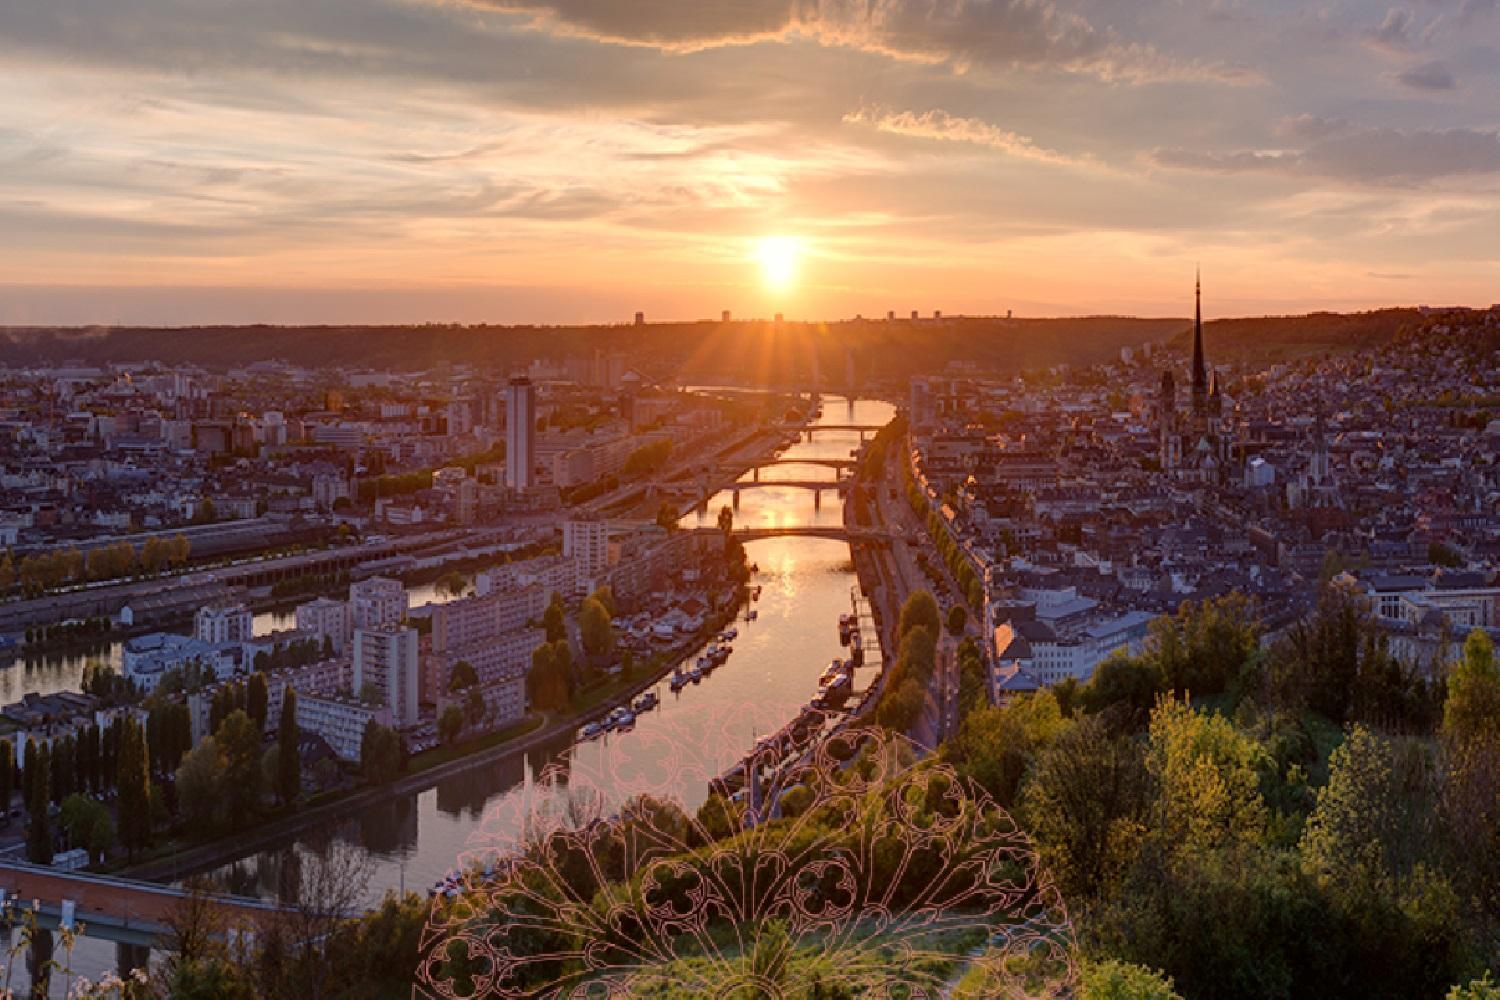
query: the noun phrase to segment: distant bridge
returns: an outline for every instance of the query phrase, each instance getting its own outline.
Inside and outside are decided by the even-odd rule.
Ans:
[[[791,433],[806,434],[810,437],[813,433],[822,431],[859,432],[861,443],[883,429],[879,426],[848,424],[813,423],[807,424],[789,423],[777,425],[777,429],[785,433]]]
[[[813,466],[831,469],[841,473],[857,468],[858,462],[851,458],[797,458],[777,457],[767,460],[754,462],[749,468],[756,482],[760,481],[761,470],[783,466]],[[744,463],[722,465],[720,470],[726,474],[737,474],[746,468]]]
[[[823,538],[854,543],[888,544],[892,537],[889,533],[878,529],[851,527],[840,525],[801,525],[774,527],[734,527],[733,536],[743,542],[782,537],[804,537]],[[700,534],[717,536],[722,534],[719,529],[712,527],[690,529]]]

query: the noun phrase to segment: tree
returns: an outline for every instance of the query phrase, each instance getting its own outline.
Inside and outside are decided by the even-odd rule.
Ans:
[[[365,727],[361,744],[361,769],[366,780],[373,784],[384,784],[394,779],[405,766],[405,751],[398,734],[388,727],[371,720]]]
[[[288,684],[284,691],[278,728],[277,747],[278,751],[275,784],[278,798],[284,806],[296,801],[301,789],[301,762],[298,748],[299,732],[297,721],[297,694]]]
[[[1500,671],[1497,667],[1492,643],[1485,631],[1475,628],[1465,642],[1463,657],[1450,674],[1448,680],[1448,693],[1444,708],[1444,730],[1452,739],[1461,740],[1478,735],[1500,733]]]
[[[1197,713],[1185,702],[1163,697],[1151,717],[1145,763],[1158,788],[1153,827],[1163,844],[1174,850],[1185,848],[1216,849],[1257,844],[1265,829],[1267,814],[1260,788],[1260,771],[1265,759],[1265,749],[1222,716]]]
[[[478,676],[472,664],[465,660],[460,660],[454,666],[450,674],[448,685],[449,694],[456,694],[473,686],[478,683]]]
[[[599,601],[591,597],[584,601],[579,618],[579,625],[583,648],[588,655],[596,660],[607,657],[613,653],[615,646],[615,638],[611,617],[606,607]]]
[[[261,737],[254,724],[242,709],[236,709],[228,715],[215,734],[223,757],[229,822],[238,829],[249,821],[259,810],[262,796]]]
[[[1086,964],[1080,977],[1079,1000],[1183,1000],[1175,990],[1172,978],[1141,966],[1111,960]]]
[[[465,699],[464,710],[465,721],[471,726],[478,726],[483,722],[488,712],[488,707],[486,703],[482,689],[477,686],[469,688]]]
[[[533,707],[542,711],[549,711],[566,707],[570,699],[567,680],[559,675],[552,643],[542,643],[533,651],[531,668],[527,677],[528,697]]]
[[[728,504],[721,506],[717,516],[717,528],[727,536],[731,534],[733,530],[734,520],[734,513],[732,507]]]
[[[31,776],[28,802],[27,855],[31,862],[45,865],[51,863],[53,856],[53,842],[49,812],[51,805],[50,778],[51,769],[48,749],[44,745],[27,754],[27,771]]]
[[[1089,715],[1061,734],[1053,744],[1041,751],[1021,793],[1021,814],[1037,841],[1039,853],[1067,898],[1092,899],[1129,864],[1144,832],[1150,804],[1150,783],[1141,748],[1130,736],[1111,736],[1103,719]]]
[[[914,628],[925,626],[933,636],[939,635],[942,625],[939,608],[931,593],[925,590],[916,590],[908,597],[901,610],[898,631],[898,638],[903,637]]]
[[[455,705],[449,705],[440,716],[438,723],[438,732],[440,741],[446,745],[456,741],[464,726],[464,714],[462,709]]]
[[[264,732],[267,720],[269,698],[267,681],[264,673],[257,671],[248,680],[246,691],[246,711],[258,732]]]
[[[967,625],[968,616],[966,608],[962,605],[956,604],[950,608],[946,617],[946,624],[948,633],[956,637],[962,635]]]
[[[598,602],[606,609],[612,620],[618,613],[618,608],[612,588],[607,585],[601,585],[589,596]]]
[[[543,615],[543,624],[546,634],[546,638],[549,643],[553,643],[566,639],[566,633],[563,602],[560,594],[554,593]]]
[[[658,526],[669,532],[676,531],[680,518],[676,509],[668,500],[663,500],[659,506],[656,516],[656,522]]]
[[[10,809],[15,788],[15,762],[12,744],[9,740],[0,740],[0,821],[8,825]]]
[[[117,783],[119,796],[120,838],[130,857],[138,850],[148,846],[151,836],[150,789],[149,765],[144,734],[140,725],[133,717],[126,716],[121,721]]]
[[[114,839],[114,824],[107,808],[97,800],[76,793],[67,797],[61,805],[60,821],[63,829],[67,831],[69,842],[75,847],[85,847],[94,858],[102,856]]]
[[[1158,663],[1170,688],[1179,693],[1213,694],[1223,691],[1239,677],[1258,651],[1260,626],[1251,601],[1238,591],[1199,603],[1184,602],[1175,617],[1159,618],[1150,624],[1146,654]]]
[[[176,788],[179,808],[189,828],[203,837],[213,833],[223,820],[226,796],[224,760],[217,739],[207,735],[195,748],[185,755],[176,773]]]
[[[1496,984],[1491,978],[1490,972],[1486,972],[1482,979],[1471,980],[1466,986],[1454,986],[1447,995],[1446,1000],[1500,1000],[1500,984]]]
[[[882,698],[876,712],[876,721],[882,726],[895,732],[904,733],[910,731],[920,716],[926,703],[926,691],[915,678],[908,678],[893,690],[888,690]]]

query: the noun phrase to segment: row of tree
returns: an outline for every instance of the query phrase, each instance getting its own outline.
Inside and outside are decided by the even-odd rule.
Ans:
[[[23,596],[35,597],[67,584],[120,578],[134,575],[153,576],[168,568],[179,568],[187,563],[191,550],[190,540],[181,535],[170,537],[151,536],[137,549],[131,542],[123,541],[91,549],[86,553],[75,547],[26,555],[18,560],[8,551],[0,555],[0,596],[18,588]]]

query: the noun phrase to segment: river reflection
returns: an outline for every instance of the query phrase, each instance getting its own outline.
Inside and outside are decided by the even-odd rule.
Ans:
[[[850,609],[854,576],[846,543],[816,538],[773,538],[749,543],[746,553],[760,569],[755,581],[763,587],[754,621],[737,620],[739,634],[727,664],[699,683],[674,694],[664,682],[655,687],[663,702],[658,710],[643,715],[633,730],[575,744],[571,738],[505,757],[441,781],[425,791],[383,802],[303,836],[277,850],[263,852],[218,870],[217,875],[235,889],[272,897],[284,885],[290,856],[335,836],[368,850],[374,867],[367,892],[371,901],[398,887],[423,890],[450,871],[489,813],[492,819],[548,770],[564,764],[579,774],[604,779],[617,802],[644,788],[670,792],[693,810],[707,797],[701,770],[736,760],[761,737],[791,717],[816,692],[816,679],[832,658],[843,654],[837,635],[837,617]],[[742,489],[736,523],[760,526],[841,524],[843,510],[835,492],[827,492],[816,507],[810,490],[766,485]],[[829,431],[790,446],[784,458],[846,458],[859,444],[858,432]],[[823,423],[880,426],[893,413],[888,404],[860,401],[851,410],[838,400],[825,404]],[[718,509],[734,499],[726,492],[683,520],[687,525],[714,524]],[[832,478],[834,470],[820,466],[791,466],[797,479]],[[858,678],[857,690],[870,682],[869,670]],[[707,763],[689,767],[694,756]]]

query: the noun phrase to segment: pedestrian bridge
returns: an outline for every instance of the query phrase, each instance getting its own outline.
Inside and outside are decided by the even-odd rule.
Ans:
[[[805,537],[822,538],[859,543],[889,544],[892,537],[889,533],[878,529],[853,527],[834,524],[830,525],[768,526],[746,527],[736,526],[733,530],[733,535],[742,542],[781,537]],[[690,529],[701,534],[719,536],[723,533],[714,527]]]

